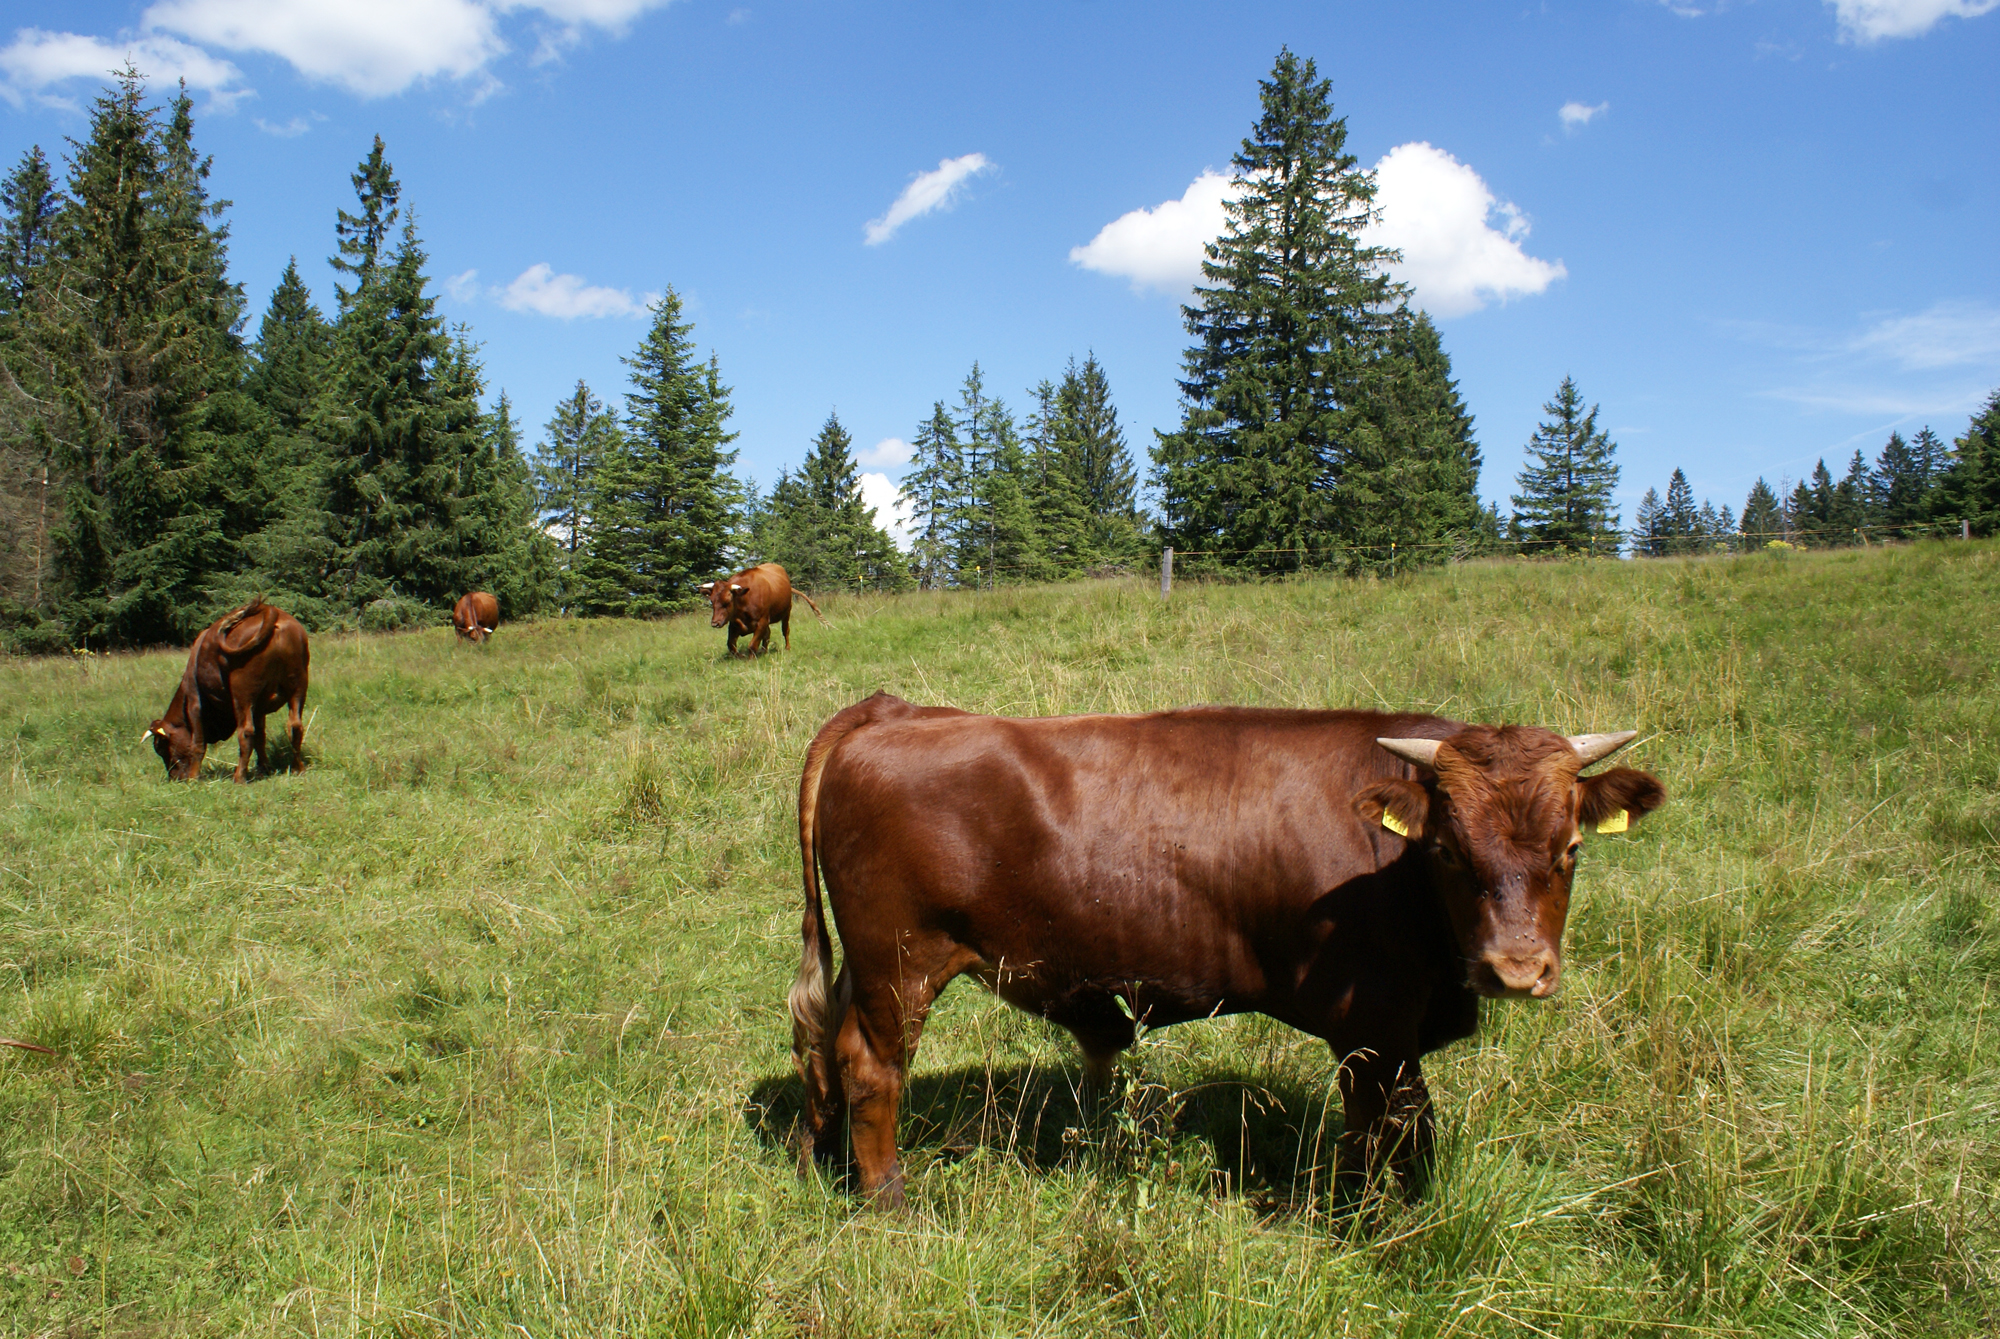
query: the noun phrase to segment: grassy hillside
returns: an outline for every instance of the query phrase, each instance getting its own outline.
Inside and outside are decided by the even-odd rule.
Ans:
[[[509,625],[483,650],[436,631],[316,642],[305,775],[229,785],[234,743],[212,753],[204,782],[173,786],[139,733],[170,696],[179,655],[0,663],[0,1034],[53,1047],[56,1058],[0,1049],[0,1325],[8,1334],[919,1335],[1975,1335],[2000,1328],[2000,1037],[2000,631],[2000,547],[1938,543],[1908,549],[1660,563],[1466,566],[1394,581],[1181,588],[1165,606],[1145,583],[823,601],[831,626],[795,621],[791,653],[731,663],[705,621]],[[1556,1002],[1488,1004],[1482,1034],[1428,1062],[1445,1148],[1432,1192],[1360,1225],[1329,1217],[1323,1184],[1332,1064],[1323,1045],[1254,1017],[1151,1033],[1127,1059],[1120,1107],[1094,1122],[1078,1118],[1069,1039],[961,984],[934,1013],[905,1112],[913,1212],[881,1217],[793,1173],[786,991],[799,954],[794,788],[804,745],[827,714],[876,689],[998,713],[1131,711],[1197,702],[1414,708],[1577,731],[1642,727],[1632,759],[1663,777],[1673,798],[1651,821],[1587,848]]]

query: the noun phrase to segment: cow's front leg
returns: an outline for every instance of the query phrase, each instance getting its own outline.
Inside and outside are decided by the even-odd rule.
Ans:
[[[1337,1184],[1343,1193],[1364,1191],[1385,1164],[1394,1172],[1406,1196],[1419,1194],[1428,1172],[1434,1144],[1434,1123],[1428,1093],[1417,1058],[1390,1056],[1364,1050],[1350,1054],[1340,1063],[1339,1078],[1345,1113],[1344,1130],[1338,1145]]]

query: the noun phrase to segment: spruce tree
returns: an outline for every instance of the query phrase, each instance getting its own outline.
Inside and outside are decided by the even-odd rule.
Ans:
[[[1974,536],[1989,536],[2000,532],[2000,390],[1996,390],[1969,425],[1965,434],[1956,439],[1950,463],[1938,481],[1933,506],[1933,514],[1941,520],[1966,523]]]
[[[1739,526],[1740,532],[1748,548],[1760,548],[1769,541],[1780,537],[1786,526],[1777,494],[1761,476],[1753,485],[1747,497]]]
[[[56,186],[49,162],[39,146],[33,146],[0,186],[0,324],[17,317],[31,287],[51,256],[56,227],[66,201]]]
[[[1691,487],[1682,470],[1677,467],[1672,473],[1662,509],[1661,523],[1668,553],[1683,554],[1695,551],[1701,532],[1700,516],[1693,498]]]
[[[1910,447],[1915,475],[1922,491],[1927,494],[1935,487],[1950,462],[1950,454],[1935,432],[1927,425],[1911,439]]]
[[[615,416],[580,378],[572,394],[556,406],[531,469],[540,517],[556,549],[556,598],[566,610],[574,607],[581,561],[589,541],[598,490],[598,476],[603,463],[622,451],[622,434]]]
[[[1633,527],[1630,534],[1633,550],[1638,556],[1651,557],[1665,556],[1668,551],[1668,537],[1664,521],[1665,508],[1656,489],[1649,487],[1636,508]]]
[[[1593,405],[1586,414],[1574,379],[1566,376],[1555,399],[1543,407],[1549,418],[1542,421],[1526,449],[1530,462],[1517,478],[1521,493],[1513,497],[1515,528],[1529,552],[1574,551],[1614,557],[1620,549],[1619,515],[1612,502],[1620,471],[1614,459],[1617,445],[1596,424],[1599,406]]]
[[[1090,523],[1085,542],[1091,561],[1117,563],[1135,561],[1145,549],[1137,505],[1137,473],[1122,432],[1106,374],[1091,352],[1080,368],[1071,357],[1056,397],[1062,415],[1056,439]]]
[[[225,239],[202,184],[206,166],[191,151],[192,122],[182,98],[168,127],[144,104],[139,76],[129,69],[92,106],[88,139],[74,144],[48,302],[31,305],[26,337],[54,399],[42,417],[68,479],[60,524],[51,537],[64,618],[78,639],[126,644],[184,640],[212,617],[205,589],[212,574],[236,567],[237,514],[228,491],[257,457],[245,446],[243,405],[208,403],[241,383],[243,350],[235,332],[242,297],[223,275]]]
[[[465,583],[461,568],[463,505],[457,490],[466,458],[478,447],[477,376],[459,359],[426,288],[426,254],[410,219],[394,253],[364,273],[337,325],[336,363],[340,374],[329,416],[334,448],[329,471],[328,508],[339,557],[337,586],[350,609],[391,594],[447,609]]]
[[[39,633],[31,645],[53,644],[63,635],[53,625],[42,635],[44,582],[49,565],[50,524],[59,525],[63,481],[56,472],[55,438],[46,408],[55,400],[31,339],[29,306],[48,299],[42,286],[64,204],[44,152],[37,146],[28,151],[0,187],[0,598],[10,606],[0,616],[20,634]]]
[[[1869,478],[1870,508],[1876,523],[1886,528],[1891,535],[1901,535],[1907,528],[1921,525],[1928,517],[1929,496],[1932,482],[1918,452],[1896,432],[1892,431]]]
[[[802,566],[807,589],[840,588],[872,582],[878,586],[894,565],[894,545],[861,495],[859,469],[852,452],[852,437],[832,412],[817,434],[799,473],[814,531],[813,544]]]
[[[521,449],[520,434],[508,395],[502,390],[490,411],[481,414],[478,446],[466,462],[464,492],[468,502],[469,535],[465,548],[464,586],[488,591],[498,598],[504,616],[514,620],[538,612],[552,601],[556,588],[555,546],[540,526],[538,501],[531,467]],[[472,350],[461,340],[462,360],[472,362]]]
[[[963,468],[956,428],[943,400],[935,401],[931,416],[920,424],[912,440],[913,460],[901,483],[900,498],[909,511],[912,539],[912,566],[920,589],[938,589],[956,579],[954,554],[958,546],[958,525],[962,513],[960,493]]]
[[[1861,543],[1863,529],[1871,524],[1871,472],[1863,453],[1857,448],[1854,453],[1847,473],[1833,486],[1829,514],[1830,544],[1851,545]]]
[[[700,583],[725,572],[741,522],[743,488],[728,471],[737,455],[727,447],[736,437],[725,428],[732,409],[713,356],[704,364],[697,357],[679,295],[671,288],[651,307],[652,323],[635,354],[623,360],[631,372],[623,432],[616,450],[600,465],[596,509],[578,584],[577,613],[654,617],[697,606]]]
[[[1028,501],[1050,577],[1078,576],[1094,563],[1113,559],[1109,545],[1100,545],[1101,528],[1115,522],[1116,517],[1094,518],[1089,508],[1083,483],[1085,453],[1073,403],[1082,396],[1073,358],[1062,388],[1045,378],[1033,389],[1037,407],[1027,420],[1024,446]]]
[[[1364,568],[1442,561],[1478,550],[1485,517],[1477,493],[1482,458],[1472,434],[1473,420],[1461,401],[1436,329],[1425,313],[1397,312],[1387,344],[1369,368],[1364,383],[1368,390],[1352,414],[1344,462],[1335,496],[1335,531],[1351,547],[1350,566]]]
[[[246,379],[246,388],[271,418],[274,429],[283,434],[308,433],[327,380],[334,334],[314,303],[292,257],[265,309],[251,352],[253,358]]]
[[[336,225],[337,252],[328,262],[337,273],[349,275],[356,281],[352,289],[335,284],[338,303],[343,314],[357,301],[361,292],[376,279],[393,228],[400,215],[400,186],[386,157],[384,141],[377,134],[369,154],[350,179],[361,210],[356,214],[338,210]]]
[[[1184,358],[1182,427],[1160,437],[1153,452],[1167,540],[1178,548],[1219,552],[1227,562],[1265,568],[1293,566],[1329,531],[1329,496],[1337,483],[1350,406],[1363,391],[1363,375],[1387,334],[1388,315],[1403,293],[1385,271],[1392,253],[1362,244],[1361,234],[1374,215],[1375,180],[1346,149],[1347,122],[1333,115],[1330,88],[1311,62],[1283,49],[1268,80],[1260,82],[1260,118],[1232,160],[1236,197],[1227,203],[1225,233],[1208,246],[1193,304],[1182,309],[1193,343]]]

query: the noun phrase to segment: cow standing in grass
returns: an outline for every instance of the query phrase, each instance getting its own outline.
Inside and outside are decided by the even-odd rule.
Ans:
[[[452,619],[457,635],[482,644],[498,626],[499,608],[496,596],[486,592],[476,591],[462,596],[455,604]]]
[[[726,580],[706,583],[697,588],[711,600],[712,628],[728,627],[728,653],[734,655],[739,637],[751,637],[750,655],[768,648],[768,630],[773,621],[781,625],[785,647],[789,651],[789,621],[794,593],[806,601],[817,617],[823,617],[811,597],[793,590],[786,570],[775,562],[766,562],[740,572]]]
[[[293,617],[259,598],[205,628],[191,648],[181,681],[163,716],[152,723],[144,737],[152,741],[172,780],[197,778],[208,746],[236,734],[241,738],[234,781],[245,782],[253,746],[260,771],[267,770],[265,716],[284,704],[288,709],[292,772],[302,771],[303,707],[309,680],[309,641],[305,630]]]
[[[1630,741],[1632,733],[1569,737],[1534,727],[1473,725],[1415,714],[1203,708],[1139,715],[1004,720],[877,695],[832,717],[808,748],[798,810],[805,896],[803,960],[789,999],[812,1153],[833,1160],[849,1136],[862,1191],[891,1205],[904,1197],[895,1130],[905,1076],[933,1001],[955,976],[970,975],[1008,1002],[1066,1027],[1080,1042],[1092,1086],[1101,1088],[1139,1024],[1154,1027],[1235,1012],[1262,1012],[1331,1043],[1346,1111],[1339,1160],[1347,1183],[1386,1160],[1414,1191],[1428,1158],[1433,1126],[1419,1058],[1476,1030],[1481,998],[1543,999],[1556,990],[1571,881],[1584,830],[1616,831],[1666,798],[1656,778],[1622,766],[1587,778],[1579,772]],[[845,957],[837,978],[820,895],[822,877]]]

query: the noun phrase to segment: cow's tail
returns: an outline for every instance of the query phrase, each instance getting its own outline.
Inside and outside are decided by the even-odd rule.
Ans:
[[[823,625],[827,622],[816,604],[811,597],[801,590],[794,588],[794,594],[805,601]]]
[[[911,713],[911,705],[881,692],[839,713],[824,725],[809,746],[801,778],[798,811],[804,897],[801,964],[787,1000],[793,1023],[794,1060],[806,1091],[809,1142],[803,1153],[831,1156],[840,1134],[844,1101],[834,1055],[835,1038],[851,1000],[851,984],[844,973],[837,979],[833,971],[833,946],[823,903],[818,856],[817,810],[823,775],[835,749],[853,732],[880,719]]]
[[[833,946],[826,920],[819,875],[816,826],[818,797],[823,773],[834,747],[863,720],[848,720],[852,709],[830,720],[810,744],[800,783],[798,815],[804,897],[801,965],[787,998],[793,1024],[793,1054],[807,1096],[808,1122],[817,1138],[824,1123],[838,1115],[829,1108],[837,1104],[832,1044],[847,1002],[835,993],[833,973]]]
[[[259,595],[250,602],[221,619],[216,628],[220,649],[229,655],[238,656],[255,654],[267,644],[276,628],[280,611],[266,604],[263,596]]]

